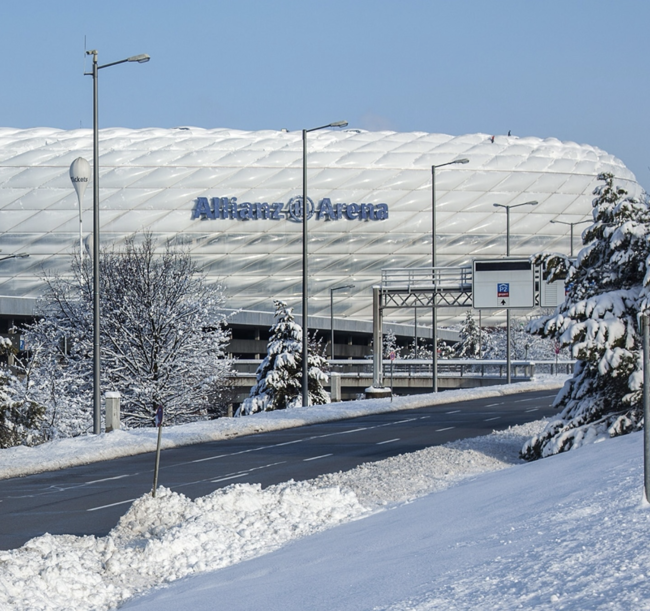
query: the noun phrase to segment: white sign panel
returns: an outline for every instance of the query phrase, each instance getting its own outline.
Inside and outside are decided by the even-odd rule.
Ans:
[[[473,307],[477,309],[506,308],[534,308],[534,269],[529,259],[504,258],[499,260],[473,260]]]
[[[540,286],[540,307],[556,307],[564,302],[566,288],[564,280],[558,280],[553,282],[549,282],[542,277],[542,280]]]

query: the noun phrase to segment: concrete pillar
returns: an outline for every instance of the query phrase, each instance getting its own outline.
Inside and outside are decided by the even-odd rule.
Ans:
[[[120,400],[121,396],[119,392],[112,392],[110,391],[105,393],[105,409],[106,413],[105,418],[105,428],[106,432],[109,432],[120,429]]]
[[[330,372],[330,379],[331,391],[330,393],[332,402],[340,402],[342,393],[341,392],[341,377],[339,373],[335,372]]]

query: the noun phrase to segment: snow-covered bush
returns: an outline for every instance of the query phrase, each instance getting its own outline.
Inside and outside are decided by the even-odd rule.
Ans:
[[[101,341],[102,358],[101,379],[102,391],[118,391],[122,394],[121,408],[123,424],[130,427],[151,426],[155,403],[164,405],[167,425],[204,418],[215,395],[215,382],[229,375],[230,361],[225,358],[225,348],[229,340],[222,311],[223,295],[220,286],[207,286],[188,253],[167,243],[160,254],[156,254],[156,245],[151,235],[129,237],[122,250],[103,250],[100,257]],[[93,347],[92,301],[93,297],[92,266],[89,257],[82,261],[74,256],[71,277],[46,276],[47,290],[39,305],[39,320],[27,330],[26,338],[32,354],[30,395],[46,407],[47,437],[72,436],[85,432],[91,428]]]
[[[239,408],[237,415],[249,415],[257,412],[299,407],[302,405],[302,328],[295,321],[292,308],[287,307],[285,302],[275,301],[275,322],[270,330],[271,334],[267,347],[267,355],[258,368],[256,374],[256,383],[251,390],[250,395]],[[309,337],[308,376],[309,405],[330,403],[330,397],[322,386],[328,382],[328,364],[323,354],[322,344]]]
[[[37,430],[44,408],[28,398],[26,392],[27,382],[25,378],[19,379],[9,366],[0,366],[0,448],[5,448],[23,444],[30,445],[38,441],[39,437]],[[12,344],[9,339],[0,336],[0,354],[8,355],[13,352]]]
[[[643,427],[642,398],[642,343],[639,334],[639,314],[647,309],[650,277],[648,270],[650,215],[648,203],[629,198],[626,191],[614,186],[612,174],[603,174],[598,177],[605,183],[594,190],[593,212],[594,222],[583,234],[584,247],[579,254],[575,267],[562,255],[539,255],[536,262],[544,263],[551,272],[551,281],[568,273],[568,290],[565,302],[551,315],[529,323],[529,330],[543,337],[550,337],[571,348],[572,354],[578,361],[573,378],[568,381],[553,403],[562,410],[558,417],[550,421],[544,431],[527,442],[522,450],[522,457],[531,460],[565,451],[601,436],[617,436]]]

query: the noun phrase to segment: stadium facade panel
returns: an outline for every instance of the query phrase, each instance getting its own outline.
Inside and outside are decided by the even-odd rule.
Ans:
[[[510,205],[535,200],[540,204],[511,211],[511,255],[520,256],[543,250],[569,252],[569,227],[549,221],[577,222],[589,218],[597,174],[610,171],[632,195],[642,192],[633,174],[618,159],[593,146],[548,139],[473,134],[457,136],[423,133],[344,131],[316,131],[308,137],[308,193],[313,211],[309,221],[310,315],[329,316],[330,288],[346,284],[355,285],[350,292],[336,296],[335,316],[370,320],[372,308],[371,287],[379,282],[382,268],[430,266],[431,262],[431,166],[467,157],[469,164],[447,166],[436,171],[437,264],[451,266],[469,264],[472,258],[505,255],[505,212],[492,204]],[[128,234],[145,231],[187,247],[207,277],[225,285],[229,307],[271,312],[274,299],[286,300],[300,311],[302,234],[300,207],[302,188],[302,134],[298,132],[191,128],[167,129],[100,129],[100,197],[102,245],[120,244]],[[43,288],[42,273],[67,273],[72,253],[79,249],[78,203],[68,172],[77,156],[92,160],[92,130],[23,129],[0,128],[0,256],[26,251],[31,257],[0,262],[0,315],[28,314]],[[92,188],[85,193],[83,223],[86,236],[92,227]],[[405,311],[390,317],[407,321],[413,314]]]

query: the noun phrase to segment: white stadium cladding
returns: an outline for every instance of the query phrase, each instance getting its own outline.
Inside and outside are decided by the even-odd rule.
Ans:
[[[308,139],[308,194],[316,209],[309,223],[310,315],[329,317],[330,288],[350,284],[355,288],[336,295],[336,317],[369,321],[372,315],[372,286],[379,283],[382,269],[431,266],[431,167],[465,157],[470,163],[443,167],[436,171],[437,265],[456,266],[470,263],[472,258],[504,256],[506,246],[506,218],[503,210],[492,207],[494,203],[508,205],[537,200],[538,206],[517,208],[511,212],[511,255],[523,256],[544,250],[570,252],[569,227],[549,221],[575,222],[590,218],[597,174],[610,171],[632,195],[642,192],[634,176],[621,161],[595,147],[552,139],[476,134],[457,136],[423,133],[370,132],[351,129],[313,132]],[[226,288],[228,308],[272,312],[274,298],[288,301],[299,315],[302,284],[302,225],[292,215],[292,202],[302,194],[302,134],[298,132],[191,128],[105,129],[99,131],[101,245],[118,244],[130,233],[148,231],[161,241],[169,239],[189,249],[195,262],[211,281],[220,281]],[[51,128],[0,129],[0,257],[26,251],[31,257],[0,262],[0,315],[28,315],[43,288],[43,271],[65,274],[78,241],[78,204],[68,171],[73,160],[81,156],[92,161],[92,130],[65,131]],[[92,229],[92,190],[85,194],[83,224],[86,233]],[[391,312],[390,319],[412,321],[412,311]]]

